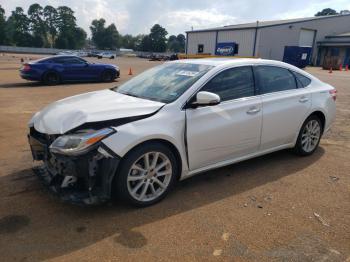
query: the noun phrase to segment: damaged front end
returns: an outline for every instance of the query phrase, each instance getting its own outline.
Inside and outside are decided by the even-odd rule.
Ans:
[[[34,160],[43,161],[43,165],[33,168],[34,172],[39,176],[46,186],[63,200],[76,204],[85,205],[94,205],[103,203],[107,201],[111,198],[112,181],[116,173],[120,158],[101,143],[101,140],[114,133],[114,129],[89,130],[79,131],[73,134],[61,135],[49,135],[38,132],[34,127],[30,127],[30,132],[28,135],[29,142]]]

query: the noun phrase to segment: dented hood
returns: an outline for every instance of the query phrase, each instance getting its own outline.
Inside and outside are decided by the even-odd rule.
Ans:
[[[34,115],[30,123],[33,124],[36,130],[42,133],[51,134],[62,134],[79,126],[86,123],[118,119],[122,118],[145,115],[153,113],[162,107],[164,103],[124,95],[111,90],[102,90],[69,97],[50,104],[41,111]]]

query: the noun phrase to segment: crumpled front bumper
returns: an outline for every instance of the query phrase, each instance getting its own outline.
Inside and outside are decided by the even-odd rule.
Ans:
[[[64,201],[80,205],[96,205],[104,203],[111,199],[111,195],[113,180],[116,174],[120,159],[101,144],[97,146],[86,154],[74,157],[55,154],[50,153],[49,146],[52,142],[53,138],[48,137],[32,130],[28,136],[29,142],[34,160],[42,161],[42,165],[33,168],[34,173],[38,176],[45,186],[54,194]]]

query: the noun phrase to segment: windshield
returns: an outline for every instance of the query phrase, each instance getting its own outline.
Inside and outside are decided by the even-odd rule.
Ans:
[[[131,96],[168,103],[172,102],[179,97],[200,78],[214,66],[196,64],[178,63],[167,63],[148,70],[127,82],[119,87],[114,89],[114,91]]]

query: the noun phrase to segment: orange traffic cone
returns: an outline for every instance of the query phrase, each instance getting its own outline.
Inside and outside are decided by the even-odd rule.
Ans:
[[[341,64],[339,67],[340,72],[341,71],[343,70],[343,66]]]
[[[330,67],[329,73],[332,73],[332,67]]]
[[[128,75],[133,75],[131,67],[130,66]]]

